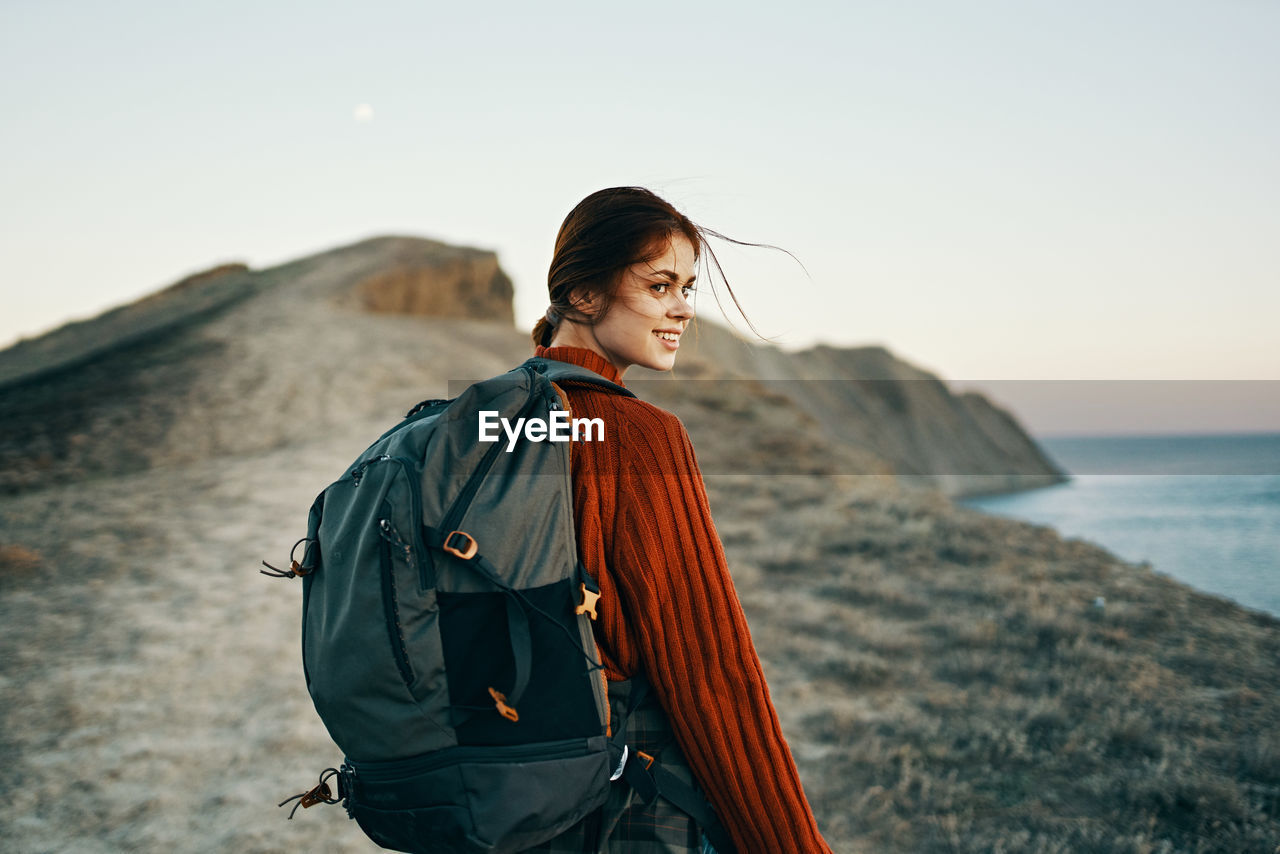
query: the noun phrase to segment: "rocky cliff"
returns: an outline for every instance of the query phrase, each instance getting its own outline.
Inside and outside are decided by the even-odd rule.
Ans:
[[[511,289],[493,254],[415,238],[376,238],[262,271],[236,266],[194,276],[135,303],[0,352],[0,492],[234,454],[250,453],[301,441],[365,418],[385,420],[407,407],[407,397],[443,393],[448,378],[504,369],[527,354],[511,325]],[[386,313],[397,306],[407,313]]]
[[[954,395],[942,380],[893,356],[883,347],[836,348],[823,345],[792,354],[766,344],[747,341],[720,327],[702,323],[694,335],[686,335],[671,388],[650,382],[665,403],[689,423],[710,431],[716,427],[696,414],[706,401],[741,392],[740,410],[752,413],[734,429],[756,429],[750,421],[767,417],[767,410],[783,409],[798,432],[822,438],[822,450],[810,443],[810,453],[781,455],[769,461],[737,454],[729,470],[747,473],[793,469],[795,473],[894,474],[904,482],[935,487],[952,496],[1025,489],[1058,483],[1066,478],[1011,415],[975,392]]]
[[[191,276],[140,301],[10,348],[0,356],[0,492],[278,447],[358,421],[388,421],[421,397],[447,395],[449,381],[503,370],[528,356],[527,336],[512,327],[512,286],[491,253],[415,238],[374,238],[261,271],[231,264]],[[894,474],[922,478],[952,494],[1041,485],[1061,478],[1012,417],[977,395],[952,396],[943,382],[897,359],[883,348],[818,348],[791,355],[771,346],[747,344],[715,325],[701,323],[687,338],[674,379],[635,372],[636,388],[682,415],[695,439],[708,437],[705,465],[710,472]]]

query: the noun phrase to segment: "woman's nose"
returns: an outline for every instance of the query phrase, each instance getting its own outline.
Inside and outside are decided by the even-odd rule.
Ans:
[[[676,302],[673,308],[669,309],[668,314],[675,318],[693,318],[695,311],[693,305],[680,291],[676,290]]]

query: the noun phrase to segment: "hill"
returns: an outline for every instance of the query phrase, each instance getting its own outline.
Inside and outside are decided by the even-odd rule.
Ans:
[[[0,354],[0,473],[0,747],[7,757],[0,833],[11,851],[372,851],[340,810],[311,809],[288,823],[274,803],[312,783],[318,770],[339,760],[305,693],[298,651],[299,587],[257,575],[258,561],[287,555],[313,496],[413,402],[509,367],[529,354],[528,340],[493,301],[451,300],[461,270],[475,273],[465,290],[503,289],[493,255],[400,236],[365,241],[263,271],[229,267]],[[932,481],[985,464],[997,446],[1034,462],[1010,417],[873,348],[780,353],[703,326],[672,379],[627,379],[683,416],[704,466],[714,513],[782,721],[822,827],[837,852],[1134,851],[1272,852],[1280,835],[1280,623],[1043,528],[985,516],[892,473],[911,471]],[[387,312],[387,307],[446,312],[450,317]]]
[[[232,264],[189,277],[142,300],[0,352],[0,492],[280,447],[410,406],[415,397],[446,395],[448,381],[501,371],[527,357],[526,336],[512,327],[511,286],[493,254],[410,237],[374,238],[260,272]],[[772,471],[788,465],[798,472],[919,474],[953,494],[1044,485],[1063,479],[1011,416],[973,393],[954,397],[940,380],[893,357],[882,348],[818,349],[796,354],[742,342],[720,327],[700,322],[671,386],[638,378],[637,389],[655,395],[685,417],[695,437],[705,431],[710,449],[723,415],[739,414],[735,428],[764,429],[752,420],[769,412],[775,429],[755,446],[769,449],[769,461],[738,453],[726,455],[727,469]]]

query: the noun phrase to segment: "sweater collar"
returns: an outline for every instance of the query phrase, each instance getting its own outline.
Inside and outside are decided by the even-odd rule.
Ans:
[[[569,346],[548,347],[539,345],[535,349],[535,356],[547,359],[574,364],[592,371],[613,383],[624,386],[621,376],[615,367],[601,355],[589,349]]]

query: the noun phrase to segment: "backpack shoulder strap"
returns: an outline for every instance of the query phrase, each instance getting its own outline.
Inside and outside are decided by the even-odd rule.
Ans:
[[[596,386],[609,391],[635,398],[635,394],[623,386],[608,380],[591,370],[574,364],[535,356],[528,359],[519,368],[527,367],[544,376],[552,382],[568,381]]]

